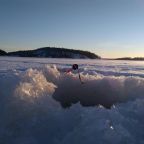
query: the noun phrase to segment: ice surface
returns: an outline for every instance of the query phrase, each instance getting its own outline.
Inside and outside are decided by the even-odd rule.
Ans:
[[[106,144],[104,143],[113,144],[144,144],[144,131],[143,133],[144,125],[144,79],[144,62],[120,61],[92,60],[51,59],[20,58],[0,57],[0,136],[0,144],[75,144]],[[65,73],[74,63],[78,63],[80,68],[80,73],[84,84],[81,84],[78,77],[77,71],[70,73]]]

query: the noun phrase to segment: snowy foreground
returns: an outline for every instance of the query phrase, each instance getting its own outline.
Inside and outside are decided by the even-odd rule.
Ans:
[[[88,60],[53,59],[23,58],[0,57],[0,144],[144,144],[144,62],[120,61]],[[81,84],[79,80],[77,71],[70,73],[64,73],[75,63],[79,63],[79,70],[84,84]]]

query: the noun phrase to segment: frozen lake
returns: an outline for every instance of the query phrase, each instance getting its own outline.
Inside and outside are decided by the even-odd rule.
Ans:
[[[0,57],[0,138],[0,143],[3,144],[78,144],[106,144],[104,143],[113,144],[144,144],[144,95],[144,61],[123,61],[101,60],[83,60],[61,59],[33,58]],[[79,73],[84,84],[81,84],[79,78],[77,70],[69,73],[65,73],[71,68],[71,65],[77,63],[79,66]]]

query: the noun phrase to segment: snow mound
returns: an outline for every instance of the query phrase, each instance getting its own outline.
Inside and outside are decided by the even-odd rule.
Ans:
[[[45,94],[50,95],[55,91],[56,85],[55,85],[52,83],[47,81],[45,77],[42,72],[35,69],[28,69],[22,77],[22,80],[18,86],[15,91],[15,95],[19,96],[22,99],[28,99],[26,100],[31,101],[35,98],[38,98],[43,95]]]
[[[56,66],[57,65],[45,65],[42,69],[44,75],[48,81],[56,83],[59,79],[60,77],[60,73]]]

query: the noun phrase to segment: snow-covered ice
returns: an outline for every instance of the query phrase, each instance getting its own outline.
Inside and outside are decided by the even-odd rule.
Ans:
[[[27,58],[5,57],[0,57],[0,144],[106,144],[104,143],[113,144],[144,144],[144,95],[144,62],[132,61],[93,60],[54,59],[38,58]],[[79,70],[84,84],[80,83],[77,71],[69,73],[64,73],[75,63],[79,63]]]

